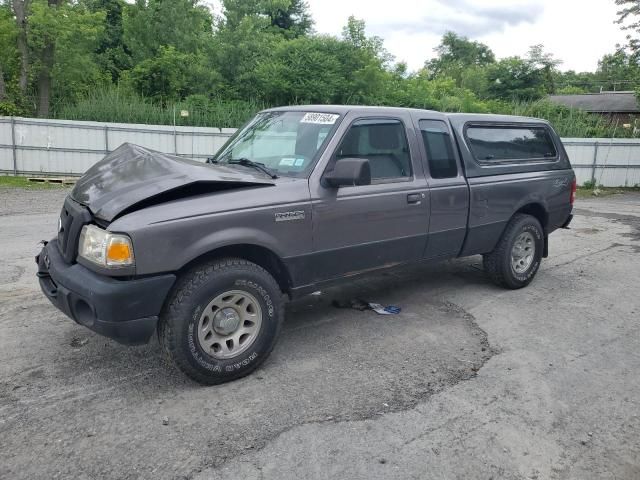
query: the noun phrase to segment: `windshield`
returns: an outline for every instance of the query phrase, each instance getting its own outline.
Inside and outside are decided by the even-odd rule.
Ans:
[[[235,135],[221,150],[215,158],[215,163],[228,164],[240,164],[247,168],[247,161],[254,162],[262,165],[277,175],[306,177],[315,162],[318,153],[330,136],[338,122],[339,114],[292,111],[261,112]]]

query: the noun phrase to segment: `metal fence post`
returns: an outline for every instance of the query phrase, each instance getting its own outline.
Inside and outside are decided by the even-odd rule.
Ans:
[[[178,154],[177,139],[177,133],[175,125],[174,126],[173,138],[174,140],[174,152],[176,156]]]
[[[596,170],[598,153],[599,143],[596,141],[594,145],[594,151],[592,167],[591,178],[591,182],[595,188]]]
[[[12,145],[13,167],[13,174],[17,176],[17,151],[15,131],[15,119],[12,115],[11,120],[11,127]]]
[[[104,135],[105,149],[105,153],[107,156],[110,152],[109,151],[109,143],[108,134],[109,128],[108,130],[108,125],[105,125],[104,130]]]

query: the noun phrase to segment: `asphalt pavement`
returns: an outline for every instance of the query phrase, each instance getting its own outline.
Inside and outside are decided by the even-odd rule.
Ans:
[[[39,290],[35,276],[38,241],[52,237],[66,189],[32,190],[0,188],[0,479],[69,478],[326,479],[640,479],[640,327],[640,194],[630,194],[579,200],[572,229],[552,234],[550,252],[534,282],[525,290],[509,291],[496,288],[484,277],[480,256],[378,274],[290,303],[281,338],[269,360],[251,376],[222,386],[203,387],[185,378],[163,359],[157,341],[142,347],[124,347],[80,327],[52,307]],[[400,314],[387,316],[332,307],[332,300],[358,298],[403,308]]]

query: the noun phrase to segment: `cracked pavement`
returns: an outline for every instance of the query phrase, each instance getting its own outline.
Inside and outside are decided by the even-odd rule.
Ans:
[[[485,280],[478,257],[392,271],[363,279],[290,304],[281,340],[265,365],[248,378],[217,387],[202,387],[184,378],[162,359],[157,342],[134,348],[123,347],[79,327],[48,304],[36,285],[34,257],[39,240],[53,236],[65,189],[33,191],[6,189],[0,191],[0,478],[100,478],[295,479],[446,478],[525,479],[640,479],[640,298],[637,293],[640,239],[640,195],[629,194],[579,201],[573,229],[552,234],[550,254],[532,285],[522,291],[503,291]],[[390,316],[333,308],[330,301],[355,297],[403,307],[400,315]]]

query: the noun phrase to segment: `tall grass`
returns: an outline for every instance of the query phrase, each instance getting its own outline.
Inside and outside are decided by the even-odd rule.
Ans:
[[[199,126],[208,127],[237,127],[241,125],[265,106],[256,102],[240,100],[224,100],[210,99],[201,95],[190,97],[180,102],[162,102],[156,101],[114,88],[95,91],[84,97],[74,104],[61,105],[54,113],[56,118],[75,120],[167,125]],[[180,116],[183,110],[189,112],[187,117]]]
[[[546,100],[541,100],[530,102],[503,103],[496,113],[542,118],[548,120],[561,137],[590,138],[627,138],[637,136],[632,128],[626,128],[622,125],[610,122],[607,118],[596,114],[592,114],[579,110],[558,105]]]
[[[56,109],[55,116],[62,119],[130,123],[171,125],[196,126],[213,127],[239,127],[258,111],[269,106],[255,101],[211,99],[204,95],[193,95],[180,102],[162,102],[142,97],[134,93],[116,88],[96,90],[73,104],[63,105]],[[444,100],[437,100],[437,105],[443,110],[505,114],[541,118],[548,120],[562,137],[592,138],[597,137],[611,138],[618,137],[623,138],[637,136],[632,128],[627,130],[621,125],[611,124],[605,117],[554,104],[547,100],[523,102],[485,101],[474,99],[450,97]],[[180,115],[182,109],[190,112],[186,118]]]

